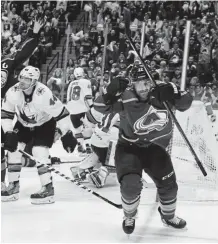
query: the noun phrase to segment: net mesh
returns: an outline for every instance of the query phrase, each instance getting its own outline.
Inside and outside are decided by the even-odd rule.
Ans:
[[[218,145],[214,134],[212,130],[212,126],[203,103],[199,101],[194,101],[190,109],[184,112],[176,111],[176,117],[196,153],[203,165],[207,173],[207,177],[204,177],[187,146],[176,126],[174,126],[173,136],[168,150],[171,155],[179,186],[179,198],[182,200],[218,200],[218,173],[217,169],[218,165]]]

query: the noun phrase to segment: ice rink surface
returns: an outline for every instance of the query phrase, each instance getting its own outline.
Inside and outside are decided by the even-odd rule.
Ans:
[[[123,232],[121,225],[123,216],[122,210],[117,209],[101,200],[70,182],[54,174],[55,194],[56,203],[48,205],[31,205],[29,196],[40,189],[40,184],[36,168],[23,168],[21,174],[21,179],[20,200],[13,202],[1,203],[1,243],[15,243],[19,242],[24,243],[64,243],[84,242],[93,243],[128,243],[132,242],[139,243],[150,243],[161,242],[166,243],[191,242],[195,243],[206,242],[213,243],[218,242],[218,230],[217,226],[218,208],[218,202],[178,202],[177,214],[188,222],[188,230],[184,231],[177,231],[163,226],[157,209],[158,205],[155,201],[155,190],[151,189],[143,189],[139,211],[139,215],[136,221],[136,229],[129,239]],[[111,175],[105,188],[95,190],[116,203],[120,203],[120,196],[118,187],[115,176]],[[62,164],[55,167],[66,174],[71,175],[69,170],[70,164]],[[85,184],[91,188],[91,185]]]

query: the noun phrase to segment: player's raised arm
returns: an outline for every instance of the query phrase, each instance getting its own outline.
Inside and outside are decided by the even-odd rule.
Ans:
[[[180,90],[174,83],[168,82],[170,83],[165,83],[161,82],[156,88],[155,86],[151,92],[151,93],[150,97],[152,102],[153,102],[159,107],[164,108],[163,102],[168,102],[168,104],[175,107],[175,109],[176,109],[182,112],[190,108],[193,99],[191,95],[187,92],[186,91],[182,92]]]
[[[116,103],[119,98],[120,98],[122,93],[125,91],[129,84],[129,80],[127,78],[116,76],[118,77],[113,78],[112,77],[108,86],[103,88],[103,94],[102,96],[104,100],[105,104],[112,104]]]

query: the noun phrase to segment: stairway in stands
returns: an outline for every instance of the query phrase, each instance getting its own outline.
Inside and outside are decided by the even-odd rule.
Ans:
[[[57,67],[61,68],[62,50],[64,45],[65,45],[67,37],[66,36],[62,37],[60,42],[57,46],[55,50],[52,50],[52,55],[51,57],[47,57],[46,62],[45,64],[42,64],[40,71],[41,71],[42,77],[42,82],[46,84],[48,80],[52,75],[54,71],[56,68]],[[55,66],[55,67],[50,73],[47,80],[46,81],[47,68],[50,62],[59,51],[59,61],[58,66]],[[75,25],[74,23],[73,26],[72,32],[74,33],[78,30],[80,30],[79,24],[80,25],[81,25],[80,21],[84,15],[84,12],[81,12],[77,17],[75,21]],[[76,60],[75,49],[76,48],[72,47],[72,52],[70,55],[70,48],[69,46],[68,53],[68,61],[71,57],[74,60]],[[50,65],[50,67],[56,62],[57,58],[55,58]],[[65,52],[64,54],[64,59],[65,61]],[[64,66],[64,61],[63,63]]]

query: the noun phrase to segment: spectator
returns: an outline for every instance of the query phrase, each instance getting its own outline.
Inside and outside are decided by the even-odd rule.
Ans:
[[[61,93],[63,82],[63,73],[62,69],[58,68],[57,68],[54,72],[51,78],[47,81],[47,85],[52,91],[55,95],[56,96],[61,99]]]

